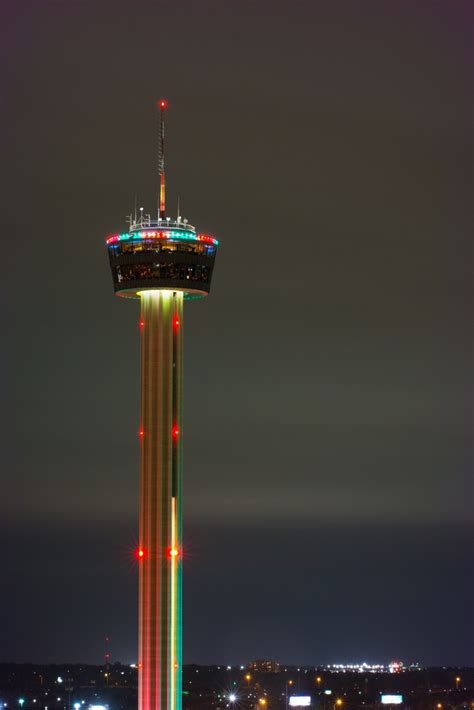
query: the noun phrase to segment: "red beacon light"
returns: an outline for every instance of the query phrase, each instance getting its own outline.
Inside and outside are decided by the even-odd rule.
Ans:
[[[179,319],[176,315],[173,322],[173,324],[175,329],[177,329],[179,327],[180,323]]]
[[[174,425],[172,431],[173,437],[176,438],[179,436],[179,430],[178,426]]]
[[[164,99],[160,99],[158,102],[158,104],[159,108],[163,109],[167,107],[167,101]]]
[[[137,549],[136,553],[136,557],[140,560],[144,558],[145,557],[145,553],[144,549],[140,547],[140,548]]]
[[[169,551],[169,557],[172,558],[177,558],[179,555],[179,550],[176,548],[170,548]]]

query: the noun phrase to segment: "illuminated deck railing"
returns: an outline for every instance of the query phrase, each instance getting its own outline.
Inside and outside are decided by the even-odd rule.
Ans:
[[[157,229],[164,230],[171,227],[193,232],[197,231],[194,226],[188,223],[186,219],[179,218],[175,220],[169,218],[163,219],[152,220],[148,214],[144,215],[142,214],[138,219],[134,219],[130,216],[127,221],[130,223],[129,231],[131,232],[140,231],[146,229]]]

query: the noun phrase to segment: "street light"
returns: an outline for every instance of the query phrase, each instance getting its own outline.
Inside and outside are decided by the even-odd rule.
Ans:
[[[459,684],[461,680],[461,677],[457,676],[456,678],[455,676],[456,690],[459,690]]]
[[[259,702],[260,706],[265,707],[267,704],[267,699],[263,697],[259,699]]]
[[[321,676],[317,676],[316,679],[317,686],[318,690],[318,694],[320,694],[321,690],[321,686],[322,678]]]
[[[343,704],[343,700],[341,698],[337,698],[334,704],[334,710],[336,710],[336,707],[340,708]]]
[[[288,686],[289,686],[293,685],[294,681],[291,679],[287,681],[285,685],[285,710],[288,710]]]
[[[25,704],[25,700],[24,698],[20,698],[19,697],[18,702],[21,708],[22,706],[23,708],[24,702]]]
[[[80,710],[81,704],[79,702],[75,702],[73,708],[74,706],[74,710]]]

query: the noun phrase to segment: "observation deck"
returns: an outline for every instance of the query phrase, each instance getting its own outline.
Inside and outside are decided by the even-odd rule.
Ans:
[[[210,235],[197,233],[196,229],[185,220],[168,218],[155,220],[151,220],[149,215],[140,215],[139,219],[130,219],[130,229],[128,233],[112,234],[106,239],[115,293],[122,297],[139,298],[140,291],[162,289],[184,292],[184,299],[200,298],[209,294],[218,241]]]

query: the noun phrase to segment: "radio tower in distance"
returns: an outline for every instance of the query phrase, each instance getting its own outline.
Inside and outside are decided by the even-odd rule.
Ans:
[[[178,214],[175,220],[166,214],[164,145],[166,101],[158,101],[159,120],[158,165],[159,180],[158,209],[155,219],[141,209],[129,217],[129,232],[108,236],[107,245],[115,293],[119,296],[140,301],[141,378],[141,401],[139,434],[140,448],[140,487],[139,544],[136,553],[139,565],[139,651],[138,655],[139,695],[138,710],[181,710],[182,690],[182,489],[183,305],[185,300],[198,299],[209,294],[218,241],[211,236],[201,233]]]

